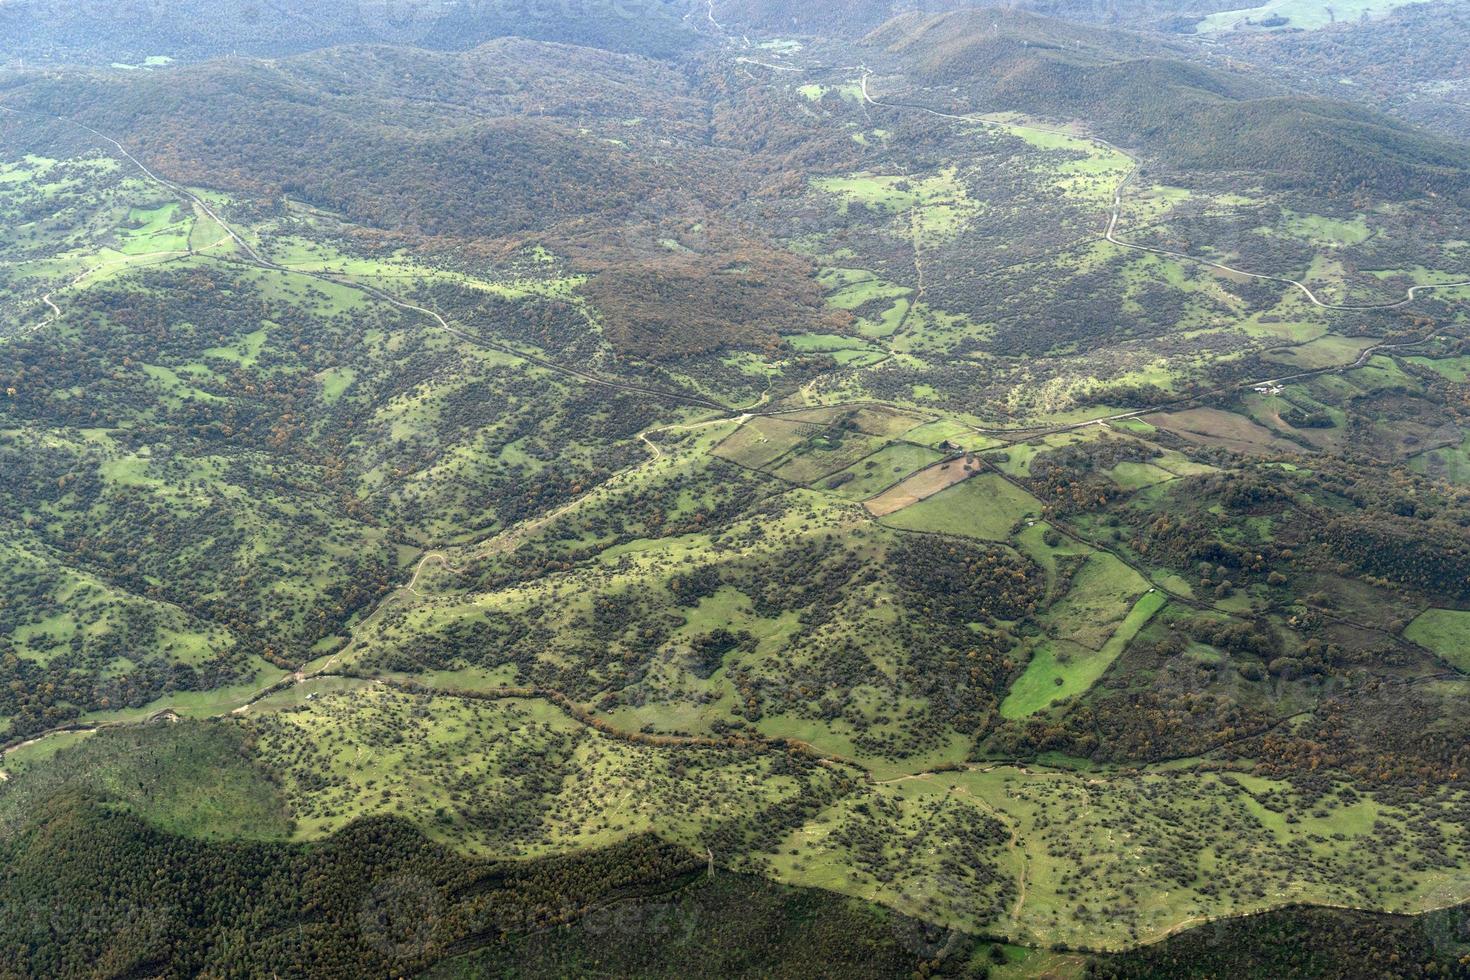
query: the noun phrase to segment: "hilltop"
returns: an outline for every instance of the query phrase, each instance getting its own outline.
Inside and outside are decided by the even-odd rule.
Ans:
[[[150,56],[192,61],[224,56],[278,57],[342,44],[389,43],[438,50],[462,50],[496,37],[513,36],[594,46],[667,58],[699,46],[704,40],[683,16],[688,6],[679,0],[647,0],[633,9],[617,0],[580,0],[575,4],[541,5],[505,0],[482,0],[462,4],[431,0],[319,0],[273,0],[263,3],[246,0],[120,0],[114,3],[79,4],[65,0],[14,0],[0,5],[0,64],[12,59],[51,60],[92,65],[143,64]]]
[[[1108,139],[1156,155],[1163,166],[1197,172],[1254,171],[1281,185],[1373,190],[1396,196],[1464,192],[1470,183],[1466,146],[1427,134],[1374,111],[1347,103],[1291,94],[1268,82],[1177,59],[1178,48],[1155,38],[1065,23],[1022,12],[995,10],[968,10],[935,15],[903,14],[869,34],[865,43],[890,55],[929,87],[959,90],[967,112],[1013,111],[1062,120],[1086,120]]]

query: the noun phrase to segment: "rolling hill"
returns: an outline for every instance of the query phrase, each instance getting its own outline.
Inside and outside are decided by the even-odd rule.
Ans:
[[[679,181],[622,141],[599,137],[578,128],[578,117],[607,118],[616,104],[631,117],[642,111],[657,112],[671,132],[692,126],[692,108],[666,96],[651,106],[642,91],[678,92],[656,63],[580,48],[541,49],[531,42],[509,42],[458,55],[429,56],[422,63],[379,48],[339,48],[273,64],[232,59],[157,73],[95,74],[37,81],[8,92],[8,104],[50,115],[74,116],[78,106],[91,106],[79,119],[128,143],[162,172],[187,183],[238,190],[260,197],[288,195],[373,227],[429,234],[499,236],[579,216],[648,213],[677,191]]]
[[[992,10],[854,0],[322,0],[122,5],[0,0],[0,324],[0,910],[0,975],[1049,977],[1470,977],[1470,390],[1470,219],[1464,146],[1229,61],[1239,46],[1140,30],[1151,15],[1194,17],[1193,0],[1037,0]]]
[[[1285,93],[1269,83],[1170,57],[1176,50],[1149,37],[1064,23],[1017,11],[969,10],[939,15],[903,14],[868,35],[865,43],[883,50],[930,87],[959,90],[969,111],[1013,111],[1062,120],[1087,119],[1100,134],[1119,144],[1141,147],[1167,167],[1197,172],[1252,171],[1279,185],[1350,189],[1365,188],[1400,197],[1427,193],[1462,194],[1470,183],[1466,147],[1413,128],[1374,111],[1346,103]]]
[[[11,0],[0,4],[0,63],[10,59],[53,60],[86,64],[139,64],[159,55],[185,62],[235,54],[272,58],[336,45],[358,43],[395,43],[442,50],[462,50],[496,37],[515,36],[583,44],[662,57],[672,56],[701,43],[701,38],[683,17],[686,5],[676,0],[648,0],[635,6],[610,0],[548,5],[503,0],[458,4],[435,0],[362,0],[286,0],[206,2],[202,0],[124,0],[114,3],[55,0]]]

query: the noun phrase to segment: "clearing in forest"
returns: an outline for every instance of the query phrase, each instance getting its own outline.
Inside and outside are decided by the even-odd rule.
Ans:
[[[1065,639],[1046,641],[1037,648],[1025,672],[1015,682],[1000,709],[1002,716],[1008,719],[1023,718],[1042,710],[1057,702],[1089,690],[1118,658],[1137,634],[1167,602],[1166,596],[1157,592],[1149,592],[1141,598],[1099,651],[1095,652]]]
[[[1267,429],[1240,415],[1213,408],[1201,408],[1148,416],[1147,421],[1155,426],[1199,443],[1227,448],[1242,453],[1255,454],[1285,452],[1292,453],[1303,451],[1297,445],[1274,435]]]
[[[1445,661],[1460,670],[1470,672],[1470,612],[1432,608],[1423,613],[1410,624],[1404,634],[1407,639],[1433,651]]]
[[[888,514],[883,523],[901,529],[959,535],[1000,542],[1010,537],[1013,528],[1022,521],[1039,517],[1042,508],[1039,501],[995,474],[983,473],[948,488],[902,510]],[[964,472],[965,461],[957,460],[950,465]]]
[[[870,500],[865,505],[874,516],[881,517],[892,514],[935,495],[979,472],[978,466],[963,459],[948,459],[924,469]]]

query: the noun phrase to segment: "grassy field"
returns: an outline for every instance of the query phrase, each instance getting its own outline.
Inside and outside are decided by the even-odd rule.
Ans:
[[[1434,478],[1461,485],[1470,484],[1470,441],[1463,441],[1457,445],[1436,449],[1413,456],[1408,462],[1409,468],[1415,472]]]
[[[1444,609],[1429,609],[1414,620],[1405,631],[1406,638],[1432,650],[1448,663],[1460,671],[1470,673],[1470,612],[1466,612]]]
[[[827,478],[821,485],[848,499],[864,500],[875,495],[920,469],[941,459],[943,455],[935,450],[905,442],[888,444],[872,455]]]
[[[926,420],[923,416],[884,405],[859,405],[805,409],[782,413],[781,418],[790,422],[802,422],[824,426],[841,425],[866,434],[891,438],[904,435]]]
[[[867,407],[844,409],[810,409],[749,419],[720,443],[715,454],[747,468],[762,470],[788,482],[837,490],[850,499],[864,499],[942,455],[923,446],[892,440],[919,424],[923,419],[906,413]]]
[[[974,476],[978,469],[973,462],[955,459],[947,461],[941,461],[922,470],[867,501],[866,506],[870,513],[880,517],[897,512]]]
[[[1191,409],[1146,417],[1146,422],[1207,446],[1216,446],[1247,454],[1292,453],[1300,448],[1277,436],[1268,429],[1243,416],[1218,409]]]
[[[1039,454],[1054,449],[1089,441],[1099,437],[1101,429],[1087,429],[1049,435],[1039,439],[1011,444],[985,454],[985,459],[1009,477],[1029,478],[1031,461]]]
[[[970,451],[981,451],[1001,444],[998,439],[976,433],[963,423],[952,419],[941,419],[920,426],[906,433],[905,438],[909,441],[937,447],[947,442]]]
[[[885,440],[881,437],[830,429],[825,432],[814,434],[792,450],[792,454],[770,470],[775,476],[793,483],[805,485],[821,479],[870,457],[885,447]]]
[[[1334,23],[1351,21],[1364,17],[1382,17],[1401,7],[1425,0],[1340,0],[1330,3],[1320,0],[1273,0],[1260,6],[1211,13],[1196,26],[1197,33],[1208,34],[1260,26],[1271,18],[1283,18],[1287,21],[1279,27],[1306,30],[1315,30]]]
[[[715,450],[716,454],[739,465],[755,469],[761,469],[781,458],[798,447],[809,434],[816,430],[810,426],[774,418],[763,417],[750,420],[733,433]]]
[[[1028,717],[1057,702],[1084,692],[1097,682],[1137,634],[1167,603],[1166,596],[1152,591],[1142,597],[1099,650],[1094,652],[1079,644],[1060,638],[1046,642],[1036,649],[1025,671],[1012,687],[1000,709],[1002,716],[1009,719]]]
[[[1465,356],[1442,358],[1412,356],[1404,359],[1407,361],[1432,370],[1453,382],[1462,383],[1470,379],[1470,356]]]
[[[132,208],[126,223],[117,230],[119,252],[131,255],[160,252],[184,252],[188,250],[192,228],[191,221],[181,216],[181,205],[174,203],[169,203],[150,209]]]
[[[1364,350],[1379,342],[1373,338],[1329,336],[1314,340],[1306,344],[1271,351],[1268,356],[1272,361],[1298,371],[1305,371],[1352,364]]]
[[[861,86],[857,83],[844,83],[839,85],[806,84],[797,89],[798,93],[808,100],[819,101],[831,93],[845,101],[854,102],[862,102]]]
[[[1093,552],[1073,576],[1068,591],[1042,616],[1049,634],[1066,639],[1094,651],[1101,650],[1128,616],[1136,600],[1150,589],[1140,575],[1107,552]]]
[[[878,362],[887,355],[882,349],[860,339],[843,335],[802,334],[786,336],[785,340],[794,350],[804,353],[828,353],[840,365],[846,367],[865,367]]]
[[[1033,165],[1034,172],[1072,200],[1094,204],[1111,203],[1114,189],[1134,165],[1126,155],[1081,137],[1024,126],[1012,126],[1010,131],[1034,148],[1044,151]],[[1054,158],[1058,151],[1068,154],[1069,158],[1060,163]]]
[[[1286,219],[1286,228],[1294,234],[1311,239],[1318,244],[1332,246],[1362,244],[1372,235],[1365,215],[1357,215],[1351,220],[1336,219],[1323,216],[1288,212]]]
[[[905,212],[915,212],[914,229],[922,241],[945,237],[980,210],[980,204],[969,199],[964,186],[957,178],[957,171],[951,167],[928,177],[860,173],[845,177],[818,178],[813,181],[813,186],[841,200],[840,209],[843,214],[851,203],[858,203],[896,215]]]
[[[890,526],[907,530],[960,535],[993,541],[1007,540],[1018,523],[1040,517],[1041,505],[1033,497],[994,474],[980,473],[930,497],[884,517],[883,521]]]
[[[1125,491],[1132,491],[1152,486],[1175,479],[1177,475],[1159,466],[1149,463],[1124,461],[1114,466],[1108,471],[1108,475]]]

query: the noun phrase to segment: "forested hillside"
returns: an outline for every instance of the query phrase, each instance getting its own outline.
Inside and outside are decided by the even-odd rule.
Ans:
[[[958,86],[970,111],[1016,111],[1061,120],[1086,119],[1114,142],[1148,149],[1169,167],[1198,172],[1249,171],[1290,186],[1328,187],[1350,191],[1363,188],[1398,197],[1432,193],[1460,195],[1470,186],[1462,145],[1425,134],[1381,115],[1344,103],[1287,94],[1269,83],[1189,64],[1173,57],[1180,49],[1127,34],[1101,34],[1079,28],[1054,29],[1051,21],[1008,11],[978,10],[931,16],[908,14],[892,20],[866,40],[899,57],[930,84]]]
[[[462,56],[411,56],[384,48],[338,49],[275,65],[231,60],[138,77],[106,75],[40,81],[9,92],[10,104],[54,116],[79,103],[96,107],[87,124],[122,136],[162,169],[190,183],[229,188],[265,200],[285,194],[362,224],[392,230],[493,238],[591,214],[632,221],[677,208],[682,191],[670,165],[651,165],[645,155],[609,140],[576,134],[579,113],[650,112],[665,122],[663,133],[686,144],[702,136],[695,103],[679,99],[681,79],[656,63],[573,48],[548,50],[523,42],[497,42]],[[696,145],[686,150],[678,164],[699,166]],[[594,92],[578,84],[593,73],[603,80]],[[660,93],[651,106],[644,90]]]
[[[435,0],[328,0],[310,3],[297,0],[203,2],[199,1],[123,0],[113,3],[60,0],[12,0],[0,6],[0,59],[25,58],[87,64],[141,64],[150,56],[192,61],[225,56],[274,57],[345,44],[368,43],[405,44],[439,50],[461,50],[497,37],[516,36],[668,57],[700,44],[700,36],[684,17],[691,5],[680,0],[640,0],[636,3],[590,0],[554,5],[508,0],[482,0],[458,5]]]
[[[1229,57],[1245,59],[1258,69],[1291,84],[1306,86],[1324,94],[1364,102],[1408,121],[1463,139],[1470,137],[1470,114],[1464,95],[1470,81],[1470,9],[1453,1],[1407,4],[1384,18],[1340,23],[1312,32],[1249,32],[1230,37],[1226,49]]]

